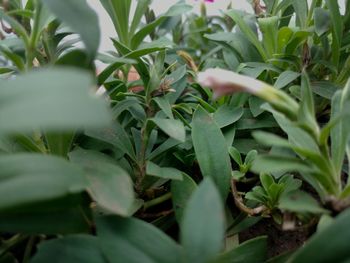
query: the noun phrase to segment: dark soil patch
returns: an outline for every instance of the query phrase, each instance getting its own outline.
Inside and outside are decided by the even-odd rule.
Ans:
[[[292,231],[283,231],[274,224],[271,219],[264,219],[248,229],[243,231],[239,234],[239,241],[240,243],[250,239],[258,236],[265,235],[268,237],[268,254],[269,258],[275,256],[279,255],[285,252],[292,251],[298,248],[303,245],[306,241],[314,232],[314,228],[308,229],[304,228]]]

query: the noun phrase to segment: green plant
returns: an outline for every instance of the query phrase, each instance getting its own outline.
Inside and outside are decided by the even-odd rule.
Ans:
[[[0,262],[227,262],[304,262],[347,261],[350,257],[346,244],[349,237],[348,123],[349,75],[348,65],[349,1],[344,15],[340,15],[337,1],[314,1],[308,6],[306,1],[263,1],[251,1],[256,14],[248,14],[228,8],[221,16],[207,17],[204,0],[200,14],[188,13],[192,7],[181,1],[158,16],[150,8],[150,0],[138,0],[133,11],[131,0],[100,0],[114,24],[117,37],[111,39],[116,49],[105,53],[99,53],[99,36],[98,17],[84,0],[56,1],[52,0],[2,1],[0,7],[0,187]],[[302,243],[290,244],[296,250],[279,255],[271,245],[283,238],[273,232],[286,230],[299,232]],[[96,73],[95,62],[103,63],[107,66]],[[104,94],[96,96],[98,86],[106,88]]]

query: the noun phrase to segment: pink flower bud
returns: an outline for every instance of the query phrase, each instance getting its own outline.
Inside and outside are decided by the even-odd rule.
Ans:
[[[267,86],[265,83],[247,76],[242,75],[223,69],[216,68],[214,69],[207,69],[206,71],[198,73],[198,82],[203,86],[209,87],[213,90],[215,99],[216,98],[226,95],[229,95],[236,92],[246,92],[257,95],[263,88]]]

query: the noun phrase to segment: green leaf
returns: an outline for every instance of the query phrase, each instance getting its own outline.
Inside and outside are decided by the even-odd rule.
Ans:
[[[87,233],[91,230],[91,226],[89,210],[89,204],[85,202],[84,206],[81,204],[82,200],[72,200],[72,198],[61,199],[57,202],[49,202],[41,203],[39,207],[32,206],[26,211],[21,210],[21,211],[1,213],[0,228],[1,232],[31,234],[35,235],[42,234],[51,235],[81,233]]]
[[[162,131],[172,138],[173,138],[181,142],[185,142],[186,135],[185,128],[182,122],[178,120],[168,119],[166,119],[155,117],[154,118],[148,119],[148,122],[154,124],[159,127]]]
[[[6,125],[1,125],[0,132],[30,132],[34,129],[42,128],[49,132],[70,131],[87,127],[92,128],[109,125],[110,117],[107,106],[103,100],[91,94],[90,89],[93,85],[93,81],[88,73],[73,69],[59,69],[55,68],[35,71],[8,81],[0,81],[1,85],[0,96],[1,102],[0,123],[6,123]]]
[[[253,163],[251,170],[257,173],[265,173],[284,172],[291,171],[308,172],[312,171],[312,168],[302,161],[296,158],[287,157],[271,155],[266,155],[262,156],[257,156],[257,157]]]
[[[128,32],[129,28],[129,20],[131,4],[131,0],[100,0],[100,1],[104,8],[107,12],[113,23],[119,38],[120,42],[124,44],[124,45],[128,45],[130,40],[130,37]]]
[[[159,177],[165,179],[182,180],[183,176],[181,171],[175,168],[169,167],[161,167],[150,161],[148,161],[147,164],[146,169],[146,173],[147,175]]]
[[[326,3],[330,12],[330,14],[332,22],[332,61],[334,65],[338,68],[338,66],[340,58],[340,50],[343,34],[343,27],[344,29],[342,17],[340,13],[340,8],[337,1],[329,0],[325,0]]]
[[[225,253],[221,255],[213,262],[218,263],[237,263],[260,262],[264,262],[267,258],[267,236],[260,236],[262,237],[257,237],[244,242],[237,247],[232,250]]]
[[[276,31],[278,30],[278,26],[279,18],[276,16],[271,16],[273,17],[268,17],[258,18],[258,22],[260,30],[262,34],[263,40],[263,44],[266,51],[266,52],[270,58],[276,53],[277,49],[277,38]]]
[[[8,15],[1,9],[0,10],[0,18],[7,22],[10,25],[14,32],[20,36],[26,47],[29,47],[29,37],[25,28],[14,18]]]
[[[279,76],[274,85],[275,88],[280,89],[285,87],[292,82],[297,79],[300,75],[300,73],[295,72],[286,70],[288,71],[286,71],[282,72]]]
[[[241,108],[235,108],[228,105],[224,105],[218,108],[218,110],[214,113],[213,117],[216,122],[220,128],[222,128],[232,124],[236,122],[242,117],[243,113],[243,109]]]
[[[350,209],[344,210],[344,212],[337,216],[333,223],[321,231],[312,236],[305,245],[296,252],[292,257],[290,262],[295,263],[305,263],[310,262],[311,258],[313,263],[330,262],[347,262],[350,257],[350,252],[348,242],[350,238],[350,230],[348,226],[350,219]]]
[[[212,117],[203,108],[199,106],[194,113],[192,124],[192,137],[194,149],[196,154],[201,171],[204,177],[211,177],[217,185],[223,199],[225,199],[229,189],[231,174],[231,165],[226,143],[226,141],[220,129]]]
[[[164,97],[157,97],[153,99],[168,118],[173,119],[174,119],[174,117],[172,113],[172,109],[170,104],[168,100]]]
[[[207,262],[215,257],[223,247],[223,243],[225,231],[225,221],[223,205],[218,191],[210,178],[206,178],[199,186],[197,190],[192,195],[185,209],[181,226],[181,243],[184,247],[186,258],[186,262],[196,262],[200,263]]]
[[[75,134],[73,133],[46,133],[45,136],[45,140],[47,144],[48,149],[50,153],[56,155],[64,157],[66,157],[72,145]]]
[[[49,10],[57,16],[61,21],[65,23],[81,36],[81,38],[85,45],[92,59],[96,54],[99,46],[100,38],[100,33],[97,14],[92,10],[86,2],[86,0],[75,0],[65,1],[47,0],[43,0],[43,3],[47,6]]]
[[[114,58],[114,62],[109,64],[98,76],[98,85],[102,85],[108,78],[111,75],[118,69],[122,66],[126,64],[135,64],[136,62],[135,60],[127,58]]]
[[[63,159],[51,156],[36,154],[13,154],[11,155],[2,155],[0,158],[0,190],[0,211],[4,211],[11,210],[26,206],[40,202],[56,199],[83,192],[86,187],[87,183],[80,169]]]
[[[338,175],[341,172],[344,160],[346,147],[346,143],[349,137],[348,133],[345,130],[343,121],[339,121],[331,130],[330,136],[331,138],[331,154],[333,162]],[[338,91],[334,96],[332,100],[331,115],[331,120],[337,117],[341,112],[343,107],[342,102],[342,97],[343,95],[341,91]],[[347,90],[350,86],[350,82],[348,82],[346,88]]]
[[[97,237],[108,262],[115,262],[116,258],[119,262],[137,263],[143,262],[148,263],[174,263],[181,262],[181,251],[179,246],[163,232],[152,225],[143,221],[133,218],[125,218],[114,216],[107,217],[100,217],[96,219],[97,225]]]
[[[257,132],[253,132],[252,135],[256,141],[263,145],[270,146],[276,146],[290,148],[291,146],[287,139],[281,137],[272,133],[269,133],[261,131],[255,131]]]
[[[85,134],[93,138],[109,143],[117,148],[127,155],[132,159],[136,161],[136,154],[131,141],[128,134],[126,132],[124,128],[116,121],[113,124],[106,128],[100,129],[91,129],[86,131]]]
[[[227,15],[233,19],[235,23],[239,26],[240,29],[248,39],[256,48],[264,61],[268,60],[268,56],[263,46],[260,42],[258,38],[258,37],[247,24],[244,20],[242,16],[238,11],[234,10],[230,10],[226,12]]]
[[[329,11],[319,7],[318,7],[314,9],[314,17],[315,31],[318,36],[320,36],[326,32],[329,31],[331,24],[331,20],[330,13]]]
[[[32,263],[45,263],[49,262],[56,263],[62,263],[60,262],[71,263],[81,262],[90,263],[107,263],[107,262],[99,246],[98,239],[97,237],[86,235],[75,235],[51,240],[40,243],[38,247],[38,251],[30,261]]]
[[[1,199],[0,204],[0,230],[10,232],[36,233],[43,233],[47,234],[87,232],[90,228],[86,212],[87,203],[81,194],[87,188],[87,182],[81,170],[76,166],[61,158],[51,156],[35,154],[13,154],[0,156],[0,195]]]
[[[293,6],[295,11],[297,22],[298,20],[298,26],[299,26],[303,29],[307,27],[308,20],[307,22],[308,15],[308,5],[307,0],[293,0]]]
[[[142,17],[144,16],[151,2],[151,0],[140,0],[137,2],[137,6],[129,29],[129,34],[134,34],[138,26],[140,25]]]
[[[229,154],[234,161],[239,165],[243,165],[243,163],[240,152],[234,147],[230,147],[229,150]]]
[[[172,148],[176,146],[181,143],[179,141],[172,138],[169,138],[160,145],[146,157],[151,160],[155,158],[156,158]]]
[[[171,183],[171,190],[173,206],[175,212],[175,216],[177,220],[178,223],[181,223],[183,218],[183,214],[189,199],[193,192],[197,189],[197,185],[193,179],[189,176],[186,174],[182,173],[183,179],[182,181],[177,180],[173,180]]]
[[[25,70],[25,66],[22,57],[13,52],[11,49],[4,45],[1,45],[0,43],[0,51],[7,59],[11,60],[14,65],[16,66],[19,71],[23,71]]]
[[[263,187],[268,194],[269,192],[269,190],[270,186],[274,184],[274,180],[272,176],[268,174],[264,173],[261,173],[259,179],[260,177],[260,181]]]
[[[279,205],[277,206],[281,209],[286,210],[290,212],[301,213],[310,213],[319,214],[328,213],[329,211],[320,207],[319,203],[309,194],[305,192],[298,190],[296,190],[283,194],[279,200]]]
[[[128,174],[122,169],[104,155],[94,151],[76,150],[69,154],[70,160],[84,168],[85,173],[88,183],[88,191],[93,199],[97,202],[98,205],[115,214],[126,216],[130,215],[130,212],[134,202],[134,197],[133,184]]]
[[[311,131],[312,130],[316,132],[319,128],[317,122],[315,118],[315,110],[313,94],[311,88],[310,82],[306,72],[303,72],[301,78],[301,99],[302,101],[299,114],[299,121],[301,121],[304,125],[309,127]]]

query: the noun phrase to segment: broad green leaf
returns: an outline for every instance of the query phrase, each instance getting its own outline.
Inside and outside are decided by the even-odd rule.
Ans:
[[[274,184],[274,180],[272,176],[266,173],[262,173],[261,175],[260,173],[259,179],[260,177],[260,181],[263,187],[268,194],[269,192],[269,190],[270,186]]]
[[[89,74],[75,69],[61,69],[57,68],[40,70],[20,76],[13,80],[4,81],[0,81],[1,88],[0,93],[1,106],[0,117],[0,123],[7,123],[0,127],[0,132],[30,132],[34,129],[43,128],[46,132],[55,131],[69,131],[88,127],[92,128],[109,125],[110,115],[104,101],[92,94],[90,90],[93,85],[93,81]]]
[[[151,2],[151,0],[139,0],[137,3],[136,9],[129,29],[129,34],[134,34],[136,30],[141,23],[141,20],[142,18],[145,14]]]
[[[327,0],[325,1],[329,10],[331,19],[332,21],[332,61],[335,66],[338,67],[339,62],[340,58],[340,50],[343,34],[343,24],[342,17],[340,13],[340,8],[338,4],[338,1],[331,0]]]
[[[73,201],[71,197],[67,199],[61,199],[56,202],[50,202],[40,203],[40,207],[32,206],[25,211],[22,210],[18,211],[1,213],[0,232],[31,234],[35,235],[42,234],[51,235],[81,233],[87,233],[91,231],[91,224],[89,210],[89,205],[86,201],[82,206],[82,201],[78,199]]]
[[[303,29],[307,27],[308,20],[307,22],[308,15],[308,5],[307,0],[293,0],[293,6],[295,11],[297,22],[298,20],[298,26],[299,26]]]
[[[181,171],[175,168],[169,167],[161,167],[150,161],[148,161],[147,164],[146,169],[146,173],[147,175],[159,177],[165,179],[182,180],[183,176]]]
[[[214,120],[200,105],[194,113],[192,124],[192,139],[194,148],[201,171],[204,177],[211,177],[217,186],[223,199],[225,199],[227,195],[230,183],[231,173],[231,165],[229,155],[227,150],[226,141],[220,129]]]
[[[340,173],[342,168],[345,155],[346,143],[349,135],[345,132],[344,125],[343,121],[339,121],[331,130],[330,136],[331,140],[331,154],[333,162],[338,175]],[[334,96],[332,100],[331,119],[333,119],[341,113],[342,109],[342,94],[339,90]],[[348,82],[347,86],[350,86],[350,82]]]
[[[87,200],[80,194],[87,188],[87,182],[83,174],[81,169],[65,160],[57,157],[35,154],[14,154],[10,155],[3,155],[0,159],[0,165],[1,169],[0,176],[0,191],[1,195],[0,210],[0,231],[17,232],[39,234],[37,233],[48,234],[87,232],[90,228],[87,214]]]
[[[277,49],[277,38],[276,31],[278,30],[278,26],[279,18],[276,16],[271,16],[273,17],[269,17],[259,18],[258,21],[259,27],[263,37],[263,44],[266,51],[266,52],[270,58],[276,53]]]
[[[315,31],[318,36],[320,36],[329,30],[331,25],[331,20],[330,13],[329,11],[319,7],[318,7],[314,9],[314,15]]]
[[[2,155],[0,158],[0,191],[0,212],[4,211],[17,209],[21,207],[65,197],[83,192],[88,184],[82,172],[79,168],[65,160],[57,157],[37,154],[13,154],[11,155]]]
[[[69,133],[70,132],[66,133],[46,133],[45,136],[45,140],[47,144],[48,149],[51,155],[52,154],[60,156],[65,157],[66,157],[68,153],[69,152],[73,142],[75,134],[73,132]]]
[[[311,34],[309,31],[296,31],[289,40],[289,41],[285,47],[285,53],[292,55],[296,52],[297,48],[303,44]],[[298,0],[293,0],[296,1]]]
[[[300,73],[295,72],[287,70],[280,74],[274,85],[275,88],[280,89],[285,87],[292,82],[297,79],[300,75]]]
[[[12,63],[16,66],[19,71],[24,71],[25,67],[22,57],[13,52],[11,49],[4,45],[1,45],[0,43],[0,52],[8,59],[12,61]]]
[[[170,137],[175,139],[181,142],[184,142],[185,140],[186,135],[185,128],[182,122],[178,120],[168,119],[166,119],[155,117],[148,120],[149,123],[152,123],[157,126],[165,133]]]
[[[344,210],[344,212],[337,216],[333,223],[324,229],[318,232],[311,237],[306,244],[295,253],[290,261],[290,262],[295,263],[305,263],[310,262],[311,258],[313,263],[334,262],[348,262],[350,257],[350,253],[348,241],[350,238],[350,230],[348,226],[350,219],[350,209]]]
[[[75,150],[68,155],[71,161],[80,165],[84,169],[88,184],[88,191],[93,199],[97,202],[98,205],[115,214],[126,216],[129,215],[134,202],[134,197],[133,184],[128,174],[122,169],[105,156],[97,152],[82,150]]]
[[[276,146],[290,148],[291,146],[287,139],[281,137],[272,133],[269,133],[261,131],[255,131],[257,132],[253,132],[252,135],[253,136],[255,140],[257,140],[260,144],[268,146]]]
[[[49,262],[56,263],[63,263],[61,262],[70,263],[84,262],[87,263],[108,263],[101,251],[98,241],[99,241],[97,237],[86,235],[74,235],[61,238],[46,241],[39,244],[37,253],[33,257],[30,262],[33,263],[45,263]]]
[[[175,212],[175,216],[179,224],[181,223],[183,218],[183,214],[189,199],[193,192],[197,189],[197,185],[191,177],[186,174],[182,173],[183,180],[181,181],[177,180],[173,180],[171,183],[171,190],[173,207]]]
[[[283,116],[279,114],[274,114],[274,117],[280,126],[283,130],[288,136],[289,142],[294,146],[307,149],[312,152],[316,153],[320,152],[317,144],[313,138],[307,133],[302,129],[298,127],[293,123],[289,121]]]
[[[131,0],[100,0],[100,1],[104,8],[107,12],[113,23],[116,31],[118,35],[120,42],[124,44],[124,45],[128,45],[130,40],[129,33],[128,35],[129,25],[129,21],[131,5]]]
[[[239,165],[243,165],[243,163],[241,155],[239,151],[234,147],[230,147],[229,150],[230,157]]]
[[[213,117],[216,122],[220,128],[222,128],[232,124],[236,122],[242,117],[243,113],[243,109],[239,107],[240,108],[235,108],[228,105],[224,105],[220,107],[219,107],[217,111],[214,113]]]
[[[267,258],[267,237],[261,236],[262,237],[257,237],[249,240],[241,244],[237,247],[232,250],[225,253],[221,255],[213,262],[218,263],[237,263],[260,262],[264,262]]]
[[[225,231],[225,223],[224,210],[220,196],[211,178],[205,178],[203,181],[192,195],[188,202],[184,212],[182,222],[180,228],[180,239],[185,251],[186,258],[186,262],[194,262],[203,263],[212,260],[220,252],[223,247],[223,243]]]
[[[316,94],[327,99],[332,100],[333,97],[336,92],[336,91],[340,89],[341,88],[334,83],[329,81],[316,81],[312,83],[312,91]]]
[[[152,159],[156,158],[161,155],[165,153],[167,151],[181,143],[179,141],[172,138],[169,138],[160,145],[153,151],[148,155],[148,159],[152,160]]]
[[[99,46],[100,38],[100,33],[97,14],[92,10],[86,2],[86,0],[75,0],[65,1],[47,0],[43,0],[43,2],[48,8],[48,9],[58,17],[58,19],[65,23],[81,36],[81,38],[90,54],[92,59],[96,54]]]
[[[99,217],[96,219],[97,225],[97,237],[108,262],[114,262],[116,259],[121,262],[136,263],[144,262],[145,263],[174,263],[181,262],[181,248],[169,237],[160,230],[148,223],[134,218],[125,218],[114,216],[110,216],[108,217]]]
[[[93,63],[89,58],[89,54],[88,54],[83,50],[77,49],[73,49],[73,50],[65,52],[62,56],[59,57],[55,63],[55,65],[62,67],[64,66],[67,67],[76,67],[85,70],[89,70],[93,72],[95,71],[95,67]]]
[[[258,38],[258,37],[247,24],[244,20],[242,16],[238,11],[234,10],[230,10],[226,12],[227,15],[233,19],[235,23],[239,26],[240,29],[248,39],[255,47],[259,52],[259,53],[264,61],[268,60],[268,55],[265,50],[263,46],[260,42]]]
[[[316,132],[319,128],[319,127],[315,118],[315,110],[313,94],[311,88],[310,82],[306,72],[303,72],[301,78],[301,98],[302,102],[300,108],[298,119],[301,122],[312,130]]]
[[[320,214],[327,213],[329,212],[325,209],[321,208],[319,204],[312,196],[307,193],[302,191],[296,190],[282,195],[280,199],[279,198],[279,203],[278,207],[281,209],[297,213],[311,213]]]
[[[288,27],[283,27],[279,29],[277,36],[278,47],[277,49],[279,53],[284,51],[282,50],[284,50],[286,46],[289,42],[293,35],[294,34],[292,29]]]
[[[291,171],[308,172],[312,171],[312,167],[309,167],[307,164],[300,160],[296,158],[287,157],[270,155],[266,155],[262,156],[257,156],[257,157],[253,163],[252,168],[251,168],[254,172],[259,173],[263,173],[284,172]]]
[[[168,118],[173,119],[174,119],[174,117],[172,113],[172,109],[170,104],[168,100],[164,97],[157,97],[152,100],[155,101],[155,102]]]
[[[113,124],[106,128],[100,129],[91,129],[86,131],[85,134],[93,138],[95,138],[105,142],[109,143],[117,148],[134,160],[136,160],[136,154],[131,141],[128,134],[126,132],[124,128],[116,121]]]

